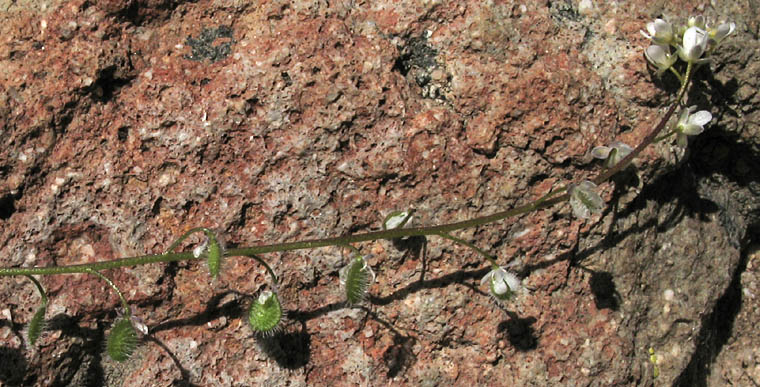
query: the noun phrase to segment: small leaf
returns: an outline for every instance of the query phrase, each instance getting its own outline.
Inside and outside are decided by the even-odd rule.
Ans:
[[[117,320],[114,324],[108,337],[106,345],[106,350],[109,356],[115,361],[122,362],[129,358],[137,347],[139,343],[137,332],[130,320],[128,316]]]
[[[356,304],[364,300],[367,294],[369,286],[375,279],[375,275],[371,268],[368,266],[364,257],[359,255],[340,271],[340,280],[341,284],[344,288],[347,303],[350,305]]]
[[[263,335],[268,335],[274,332],[282,318],[283,314],[280,302],[276,294],[270,291],[263,291],[260,295],[251,305],[249,312],[249,323],[252,329],[256,332]]]
[[[28,338],[30,345],[34,345],[42,332],[45,328],[46,323],[45,320],[45,315],[47,307],[47,303],[43,303],[37,310],[28,325],[27,332]]]

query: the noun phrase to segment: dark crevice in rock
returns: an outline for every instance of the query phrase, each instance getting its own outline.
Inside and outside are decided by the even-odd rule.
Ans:
[[[169,18],[175,9],[181,5],[187,3],[196,3],[196,1],[168,0],[160,1],[132,0],[126,7],[115,10],[112,14],[116,15],[117,20],[124,22],[128,22],[136,26],[154,25],[160,23]],[[112,10],[107,10],[110,14]]]
[[[0,346],[0,359],[2,359],[2,367],[0,367],[0,381],[5,385],[37,385],[37,380],[35,374],[27,374],[29,364],[27,362],[24,354],[21,349],[13,348],[4,346]]]
[[[124,77],[117,76],[123,71],[117,65],[113,65],[104,68],[99,71],[98,77],[91,88],[93,97],[97,101],[105,103],[112,100],[118,93],[121,88],[129,84],[136,77],[131,75]],[[132,67],[131,64],[126,64],[131,71]]]
[[[19,199],[20,194],[13,195],[9,193],[0,197],[0,220],[6,220],[10,218],[16,210],[15,201]]]
[[[725,292],[717,301],[714,310],[703,319],[701,328],[696,341],[697,347],[689,363],[674,382],[675,386],[691,387],[707,386],[712,365],[723,347],[733,335],[733,324],[740,311],[743,300],[742,296],[741,275],[746,269],[748,253],[745,249],[742,253],[742,257],[733,275],[732,280]]]
[[[725,197],[719,205],[719,219],[727,234],[742,251],[740,260],[734,272],[730,283],[723,294],[717,301],[712,311],[703,318],[701,328],[696,341],[697,347],[688,364],[675,381],[675,386],[707,386],[712,367],[720,351],[736,333],[733,329],[734,322],[742,307],[743,299],[742,294],[741,275],[746,269],[749,255],[748,247],[757,242],[757,231],[760,226],[760,173],[752,166],[760,164],[760,156],[753,152],[750,146],[739,141],[734,134],[721,127],[712,127],[689,146],[692,152],[689,162],[698,182],[700,193],[716,197]]]

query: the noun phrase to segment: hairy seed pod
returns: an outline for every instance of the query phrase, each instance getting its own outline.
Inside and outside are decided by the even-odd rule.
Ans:
[[[210,231],[205,231],[208,239],[208,245],[206,253],[207,257],[207,262],[210,273],[213,279],[217,278],[221,270],[223,254],[223,249],[218,238],[214,233]]]
[[[138,345],[139,342],[137,332],[130,321],[129,317],[118,319],[114,324],[107,339],[106,350],[109,356],[115,361],[122,362],[126,360],[131,356]]]
[[[249,324],[256,333],[267,335],[273,333],[281,320],[283,315],[282,307],[276,293],[269,291],[264,291],[259,295],[258,299],[253,302],[249,310]]]
[[[41,333],[45,327],[45,316],[47,305],[47,303],[43,303],[37,310],[28,325],[27,334],[30,345],[34,345]]]
[[[364,300],[367,294],[369,286],[375,279],[375,274],[366,262],[363,256],[358,256],[340,271],[340,280],[341,284],[344,288],[347,302],[350,305],[356,304]]]

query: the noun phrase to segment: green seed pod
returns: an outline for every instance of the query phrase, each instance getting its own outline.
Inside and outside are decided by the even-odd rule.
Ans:
[[[30,321],[27,328],[27,334],[30,345],[34,345],[45,327],[45,316],[47,305],[47,303],[43,303],[38,309]]]
[[[221,270],[223,254],[223,248],[220,243],[219,240],[214,233],[210,231],[205,231],[208,238],[208,247],[206,252],[208,268],[211,275],[213,279],[217,278]]]
[[[122,362],[126,360],[131,356],[138,345],[139,342],[136,329],[135,329],[127,316],[119,319],[115,322],[107,339],[106,350],[109,356],[115,361]]]
[[[364,300],[367,294],[369,286],[375,279],[375,274],[367,264],[363,256],[358,256],[340,271],[340,281],[345,291],[347,303],[350,305],[356,304]]]
[[[267,335],[273,333],[282,318],[283,314],[281,305],[276,293],[269,291],[263,291],[260,295],[251,305],[249,312],[249,324],[256,333]]]
[[[577,185],[572,185],[568,188],[568,192],[570,195],[570,204],[574,214],[579,218],[584,219],[590,218],[593,214],[597,214],[603,212],[604,206],[604,201],[595,190],[596,186],[593,182],[586,180]]]

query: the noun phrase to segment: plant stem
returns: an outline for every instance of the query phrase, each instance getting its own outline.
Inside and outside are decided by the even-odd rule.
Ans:
[[[43,305],[47,305],[48,301],[48,299],[45,290],[37,279],[30,275],[24,275],[33,282],[37,289],[41,297],[41,302]]]
[[[92,269],[87,269],[86,273],[95,275],[107,283],[117,294],[122,304],[124,311],[125,316],[128,316],[132,313],[127,302],[121,291],[118,288],[109,278],[99,272]]]
[[[277,286],[279,282],[278,283],[278,278],[274,272],[268,264],[261,258],[256,255],[247,255],[247,257],[252,258],[257,261],[264,266],[268,273],[272,279],[274,287],[275,286]]]
[[[446,233],[440,233],[437,235],[443,238],[447,239],[456,243],[470,248],[474,250],[489,261],[494,268],[498,268],[499,266],[494,257],[489,254],[472,243],[456,237]]]
[[[462,229],[480,226],[548,207],[569,199],[565,186],[532,202],[515,208],[463,221],[427,227],[400,228],[347,235],[345,236],[280,243],[230,249],[224,252],[224,257],[243,256],[255,258],[266,267],[276,281],[276,277],[270,269],[257,255],[266,253],[334,246],[343,246],[355,243],[384,239],[388,240],[416,236],[438,236],[458,242],[449,233]],[[156,263],[200,259],[189,252],[171,253],[190,233],[207,230],[204,228],[196,228],[190,230],[170,246],[166,253],[124,258],[94,263],[59,266],[25,268],[13,267],[0,267],[0,276],[31,275],[45,275],[79,273],[93,273],[102,270]],[[686,92],[694,65],[689,62],[681,86],[675,100],[661,120],[633,151],[611,168],[607,169],[592,181],[598,185],[629,165],[644,149],[657,139],[658,134],[662,131],[678,107]]]

